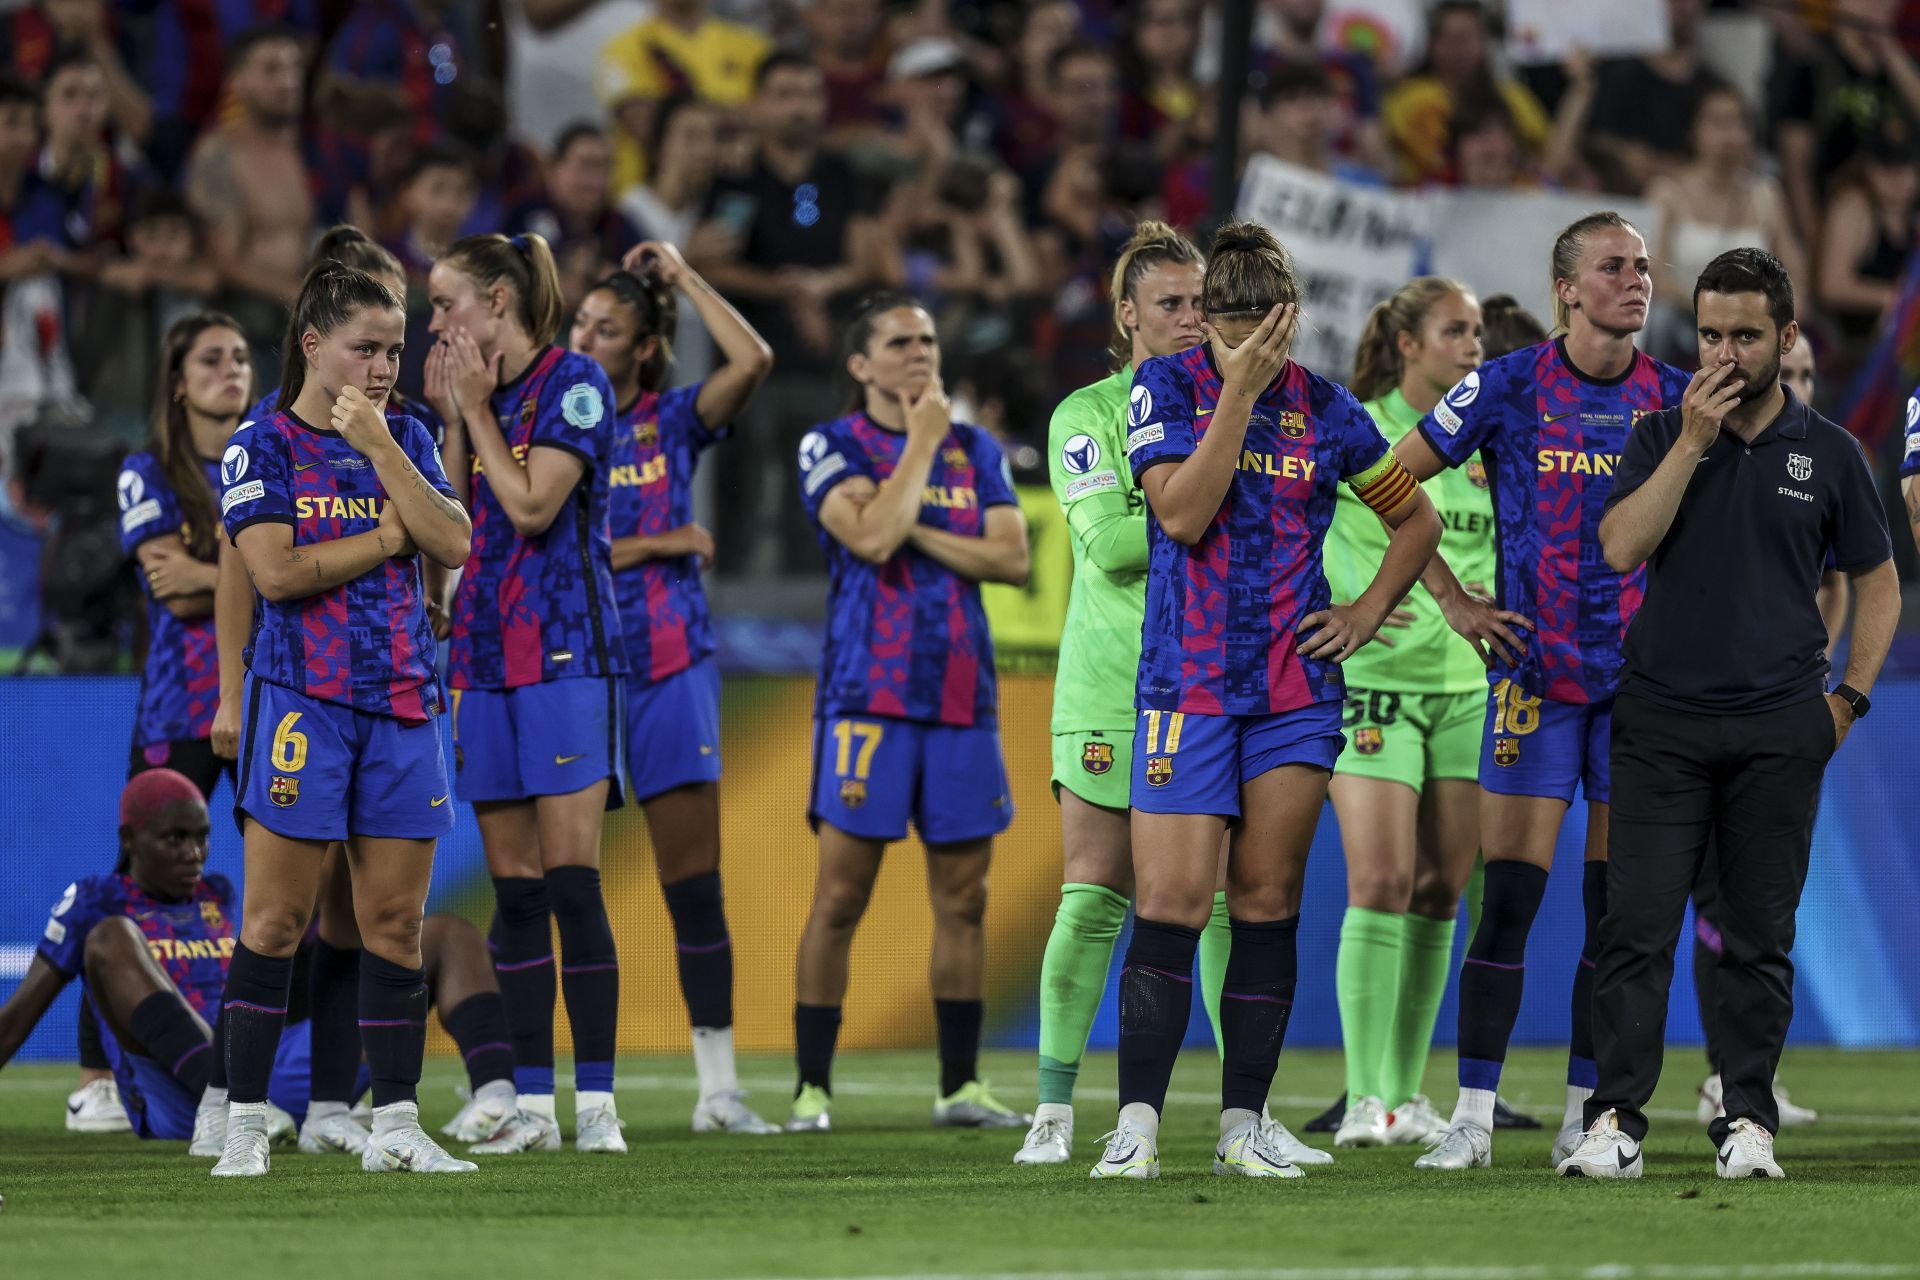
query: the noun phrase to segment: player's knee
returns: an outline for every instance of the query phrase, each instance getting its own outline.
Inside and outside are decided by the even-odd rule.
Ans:
[[[1300,892],[1298,887],[1281,884],[1254,884],[1238,885],[1230,881],[1227,891],[1229,915],[1234,919],[1249,921],[1277,921],[1298,915],[1300,908]]]
[[[818,924],[831,930],[849,932],[856,927],[863,915],[870,897],[870,887],[841,882],[820,885],[816,891],[812,914]]]
[[[422,949],[424,919],[422,902],[408,894],[355,904],[362,938],[369,949],[388,955],[411,955]]]
[[[257,954],[279,957],[293,954],[305,933],[312,913],[291,902],[250,901],[245,902],[241,942]]]
[[[1460,890],[1448,882],[1438,869],[1422,869],[1417,871],[1412,881],[1411,893],[1407,909],[1412,914],[1434,920],[1446,920],[1454,918],[1457,913]]]
[[[90,980],[98,974],[122,972],[127,968],[129,962],[144,945],[144,938],[134,921],[124,915],[103,919],[89,931],[84,948],[84,965]]]
[[[987,885],[983,878],[969,883],[942,887],[931,894],[936,921],[976,928],[983,923],[987,900]]]
[[[1414,896],[1415,884],[1413,874],[1396,867],[1361,867],[1349,871],[1349,901],[1352,906],[1385,913],[1403,914]]]

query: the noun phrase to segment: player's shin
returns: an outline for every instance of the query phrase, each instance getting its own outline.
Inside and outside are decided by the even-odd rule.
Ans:
[[[545,880],[529,877],[494,877],[498,914],[492,930],[495,969],[513,1038],[516,1088],[522,1097],[545,1098],[550,1111],[553,1091],[553,1023],[556,983],[552,951],[552,919]]]
[[[562,958],[561,977],[575,1049],[576,1107],[582,1111],[612,1104],[613,1072],[617,1033],[619,976],[617,954],[596,867],[564,866],[547,870],[545,878],[561,942]]]
[[[1461,974],[1458,1028],[1460,1096],[1453,1117],[1455,1124],[1465,1120],[1491,1131],[1493,1106],[1511,1032],[1518,1013],[1523,989],[1526,940],[1546,887],[1546,870],[1518,860],[1498,860],[1486,864],[1483,913]]]
[[[1118,1053],[1119,1097],[1122,1115],[1150,1138],[1157,1134],[1159,1112],[1163,1110],[1170,1076],[1188,1025],[1193,991],[1192,974],[1200,931],[1189,927],[1137,917],[1120,980],[1120,1027]]]
[[[1298,975],[1297,945],[1299,916],[1281,920],[1254,922],[1235,919],[1232,923],[1232,946],[1222,991],[1221,1026],[1223,1037],[1222,1094],[1222,1134],[1260,1114],[1270,1088],[1290,1016]]]
[[[422,968],[398,965],[369,951],[361,958],[359,984],[359,1030],[372,1080],[371,1099],[375,1112],[377,1131],[381,1110],[394,1104],[416,1102],[424,1052],[428,996]]]
[[[1041,971],[1038,1099],[1041,1105],[1070,1106],[1080,1063],[1106,984],[1114,945],[1126,915],[1127,899],[1110,888],[1091,884],[1067,884],[1062,887],[1060,904],[1045,949]]]

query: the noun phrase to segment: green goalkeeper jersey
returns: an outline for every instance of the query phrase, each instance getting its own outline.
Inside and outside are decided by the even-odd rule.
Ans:
[[[1133,371],[1130,366],[1071,394],[1054,410],[1049,431],[1049,470],[1054,495],[1065,511],[1072,538],[1073,578],[1059,652],[1051,724],[1054,734],[1085,730],[1132,731],[1145,604],[1145,575],[1148,565],[1147,508],[1123,455]]]
[[[1485,688],[1487,672],[1470,644],[1449,628],[1430,592],[1417,583],[1401,606],[1415,618],[1408,628],[1383,627],[1380,634],[1393,642],[1391,648],[1375,640],[1341,664],[1349,687],[1405,692],[1466,693]],[[1439,552],[1461,582],[1489,592],[1496,579],[1496,549],[1493,511],[1484,465],[1477,458],[1462,467],[1444,470],[1423,485],[1444,526]],[[1384,559],[1390,537],[1385,526],[1348,488],[1340,486],[1335,514],[1323,548],[1324,565],[1334,601],[1351,602],[1364,593]],[[1397,389],[1363,406],[1391,443],[1416,428],[1420,417]]]

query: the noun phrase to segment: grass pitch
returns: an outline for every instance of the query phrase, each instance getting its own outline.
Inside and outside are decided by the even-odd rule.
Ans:
[[[1561,1107],[1563,1054],[1525,1050],[1509,1062],[1504,1095],[1547,1121],[1544,1130],[1496,1136],[1495,1169],[1461,1174],[1415,1173],[1410,1148],[1341,1154],[1336,1165],[1283,1184],[1211,1176],[1218,1070],[1206,1050],[1184,1054],[1163,1134],[1159,1183],[1091,1184],[1086,1175],[1114,1111],[1112,1056],[1093,1057],[1082,1077],[1075,1163],[1061,1168],[1015,1169],[1019,1132],[934,1131],[927,1123],[935,1078],[931,1053],[847,1055],[838,1067],[834,1133],[757,1139],[691,1135],[691,1064],[683,1059],[628,1059],[621,1064],[620,1103],[633,1153],[624,1159],[563,1154],[500,1158],[468,1177],[365,1176],[353,1161],[277,1151],[269,1179],[218,1183],[180,1145],[65,1133],[60,1116],[71,1068],[16,1065],[0,1075],[0,1277],[49,1277],[347,1277],[633,1276],[723,1280],[752,1277],[1181,1276],[1189,1280],[1505,1280],[1920,1276],[1920,1060],[1914,1055],[1791,1050],[1785,1070],[1796,1100],[1823,1111],[1817,1126],[1787,1131],[1778,1148],[1790,1181],[1726,1183],[1712,1175],[1712,1150],[1692,1116],[1692,1090],[1702,1073],[1696,1050],[1671,1054],[1640,1182],[1555,1180],[1544,1163]],[[1337,1054],[1290,1051],[1283,1059],[1274,1108],[1296,1130],[1341,1088]],[[786,1059],[747,1059],[741,1071],[763,1115],[784,1118],[791,1077]],[[996,1052],[984,1064],[1004,1101],[1032,1106],[1031,1055]],[[432,1060],[422,1095],[430,1127],[454,1111],[455,1064]],[[1427,1083],[1443,1110],[1452,1103],[1451,1056],[1438,1054]]]

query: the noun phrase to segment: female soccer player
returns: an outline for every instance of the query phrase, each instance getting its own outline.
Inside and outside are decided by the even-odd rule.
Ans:
[[[627,665],[612,580],[608,516],[608,464],[614,436],[612,387],[596,361],[552,345],[563,323],[560,283],[550,248],[538,235],[481,235],[456,241],[428,278],[436,346],[427,359],[427,378],[450,389],[445,451],[448,468],[474,516],[474,552],[455,594],[451,654],[457,784],[461,798],[474,805],[496,894],[495,957],[516,1045],[517,1112],[475,1153],[502,1154],[561,1146],[553,1100],[554,924],[558,924],[566,1002],[575,1048],[576,1144],[582,1152],[625,1153],[612,1090],[618,1007],[618,963],[598,870],[603,812],[619,804],[620,681]]]
[[[1130,395],[1126,457],[1149,505],[1150,559],[1130,791],[1137,916],[1121,979],[1119,1067],[1120,1117],[1092,1177],[1158,1177],[1157,1134],[1169,1078],[1187,1026],[1194,954],[1211,905],[1219,841],[1233,827],[1226,881],[1233,939],[1222,990],[1223,1089],[1215,1173],[1257,1177],[1301,1177],[1261,1120],[1295,990],[1300,893],[1307,853],[1342,739],[1340,662],[1366,644],[1418,578],[1441,536],[1433,508],[1350,393],[1287,358],[1303,295],[1291,256],[1264,227],[1236,220],[1218,232],[1203,282],[1208,343],[1142,364]],[[1320,552],[1342,480],[1393,530],[1376,578],[1353,604],[1331,604]]]
[[[1135,368],[1149,358],[1186,351],[1201,342],[1200,300],[1205,258],[1193,244],[1163,222],[1140,223],[1116,262],[1111,278],[1116,373],[1069,396],[1054,413],[1049,434],[1052,481],[1073,533],[1074,575],[1055,685],[1053,716],[1053,787],[1060,806],[1064,853],[1061,900],[1045,951],[1040,984],[1039,1106],[1015,1164],[1056,1164],[1070,1160],[1073,1135],[1072,1092],[1133,887],[1127,796],[1148,549],[1145,501],[1123,466],[1127,403]],[[1219,998],[1230,938],[1224,892],[1218,892],[1199,947],[1202,994],[1219,1043]],[[1276,1129],[1295,1163],[1325,1163],[1332,1158]]]
[[[848,953],[888,844],[905,837],[910,818],[925,846],[934,923],[931,982],[938,1027],[942,1079],[932,1115],[935,1125],[1017,1128],[1030,1120],[998,1103],[976,1072],[984,1005],[984,915],[992,839],[1012,821],[1012,805],[999,743],[993,650],[978,586],[983,580],[1023,584],[1030,568],[1026,529],[1001,449],[980,427],[954,423],[940,377],[940,346],[931,316],[906,295],[883,294],[866,302],[846,333],[846,370],[857,385],[853,413],[808,432],[799,446],[802,497],[830,566],[829,629],[818,690],[810,819],[821,845],[816,885],[797,960],[795,1022],[799,1081],[788,1130],[829,1129],[830,1072],[848,977]]]
[[[1526,939],[1545,889],[1558,832],[1578,787],[1589,803],[1584,882],[1585,938],[1574,981],[1566,1111],[1553,1158],[1556,1164],[1581,1140],[1583,1103],[1594,1087],[1590,988],[1598,924],[1605,911],[1610,717],[1625,628],[1641,598],[1644,577],[1611,572],[1593,550],[1614,466],[1635,417],[1679,401],[1688,376],[1635,350],[1633,337],[1645,324],[1651,292],[1648,254],[1641,234],[1618,213],[1598,212],[1579,219],[1559,233],[1551,257],[1557,338],[1495,360],[1463,378],[1395,447],[1408,469],[1422,481],[1484,453],[1496,498],[1500,606],[1524,616],[1532,634],[1523,642],[1495,608],[1466,592],[1444,558],[1436,558],[1423,581],[1450,625],[1491,657],[1489,699],[1479,759],[1481,844],[1485,859],[1483,907],[1460,982],[1458,1099],[1450,1127],[1415,1167],[1447,1170],[1490,1166],[1492,1111],[1506,1049],[1521,999]]]
[[[630,268],[605,278],[586,295],[572,321],[571,348],[598,361],[611,383],[616,411],[610,462],[611,564],[629,660],[625,713],[627,788],[644,809],[665,900],[673,923],[682,993],[692,1022],[692,1042],[700,1092],[692,1121],[694,1132],[779,1132],[747,1107],[736,1078],[732,1026],[733,959],[719,873],[720,681],[713,660],[715,640],[699,573],[714,557],[712,534],[693,521],[692,481],[699,456],[729,431],[728,425],[772,369],[773,353],[748,324],[666,243],[645,241],[625,257]],[[686,296],[726,361],[704,382],[664,391],[677,330],[676,291]]]
[[[1455,911],[1478,848],[1478,741],[1485,700],[1485,668],[1474,649],[1449,629],[1429,593],[1417,586],[1373,643],[1343,664],[1347,690],[1343,724],[1349,737],[1329,787],[1347,860],[1348,894],[1335,975],[1347,1069],[1348,1104],[1334,1143],[1358,1147],[1421,1141],[1446,1127],[1420,1089],[1435,1019],[1450,973]],[[1451,280],[1422,276],[1374,307],[1363,331],[1349,388],[1389,439],[1406,434],[1481,358],[1481,308],[1468,287]],[[1452,567],[1483,595],[1494,577],[1492,509],[1484,470],[1476,463],[1425,486],[1444,527],[1440,546]],[[1368,585],[1387,548],[1386,531],[1372,511],[1342,491],[1325,545],[1325,566],[1334,600],[1356,599]]]
[[[311,270],[290,317],[278,412],[240,427],[222,456],[223,520],[261,599],[249,654],[240,768],[247,870],[241,939],[230,966],[222,1013],[229,1102],[225,1150],[215,1176],[254,1176],[268,1172],[265,1112],[268,1076],[285,1016],[293,953],[314,911],[326,845],[345,840],[353,871],[354,910],[367,953],[360,964],[360,1029],[373,1081],[374,1131],[361,1160],[367,1170],[463,1171],[475,1166],[449,1158],[419,1127],[416,1094],[423,1051],[426,1001],[419,938],[436,839],[450,829],[445,765],[432,721],[441,704],[415,551],[452,570],[468,558],[472,526],[447,484],[427,428],[410,420],[397,429],[381,413],[398,366],[405,312],[387,287],[364,272],[328,262]]]

